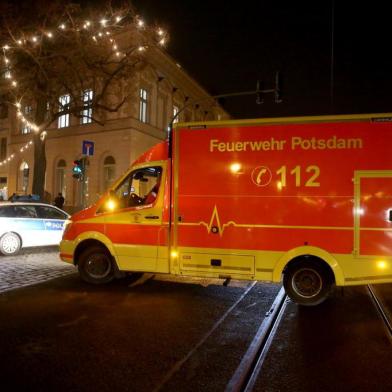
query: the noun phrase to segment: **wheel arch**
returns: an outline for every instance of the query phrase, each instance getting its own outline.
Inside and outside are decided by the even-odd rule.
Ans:
[[[73,256],[74,264],[77,265],[78,263],[78,259],[80,255],[83,251],[89,247],[94,246],[100,246],[106,249],[112,257],[117,266],[117,258],[115,254],[113,246],[110,240],[105,236],[101,233],[93,232],[85,232],[76,239],[77,244],[75,248]]]
[[[23,246],[23,240],[22,236],[18,232],[11,230],[9,231],[5,231],[2,235],[1,233],[0,239],[1,241],[1,237],[2,238],[6,235],[11,233],[16,235],[19,239],[20,241],[20,245],[21,243],[20,248],[24,247]]]
[[[273,276],[273,281],[280,281],[286,267],[291,263],[297,262],[299,260],[304,257],[313,257],[319,260],[327,265],[331,271],[333,275],[336,285],[340,286],[344,284],[344,278],[342,270],[337,261],[335,257],[328,252],[320,248],[311,246],[303,246],[292,249],[284,254],[278,261],[274,269]]]

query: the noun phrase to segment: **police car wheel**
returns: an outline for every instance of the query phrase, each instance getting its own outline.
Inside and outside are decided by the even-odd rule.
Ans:
[[[21,241],[18,235],[14,233],[10,232],[5,234],[1,237],[0,244],[0,250],[3,255],[13,255],[17,253],[20,250],[21,246]]]
[[[82,279],[89,283],[98,284],[102,284],[110,282],[114,279],[114,269],[113,262],[111,256],[108,251],[101,247],[94,247],[86,249],[80,256],[78,263],[78,268],[80,275]]]
[[[284,273],[283,284],[287,295],[297,304],[308,306],[314,306],[321,303],[327,299],[331,291],[333,279],[327,268],[317,260],[306,259],[288,266]]]

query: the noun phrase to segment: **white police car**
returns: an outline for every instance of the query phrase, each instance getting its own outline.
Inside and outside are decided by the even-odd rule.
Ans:
[[[43,246],[50,245],[56,245],[60,243],[64,229],[65,220],[69,218],[68,214],[57,207],[42,203],[24,202],[2,202],[0,205],[0,252],[5,255],[11,255],[15,254],[23,247]]]

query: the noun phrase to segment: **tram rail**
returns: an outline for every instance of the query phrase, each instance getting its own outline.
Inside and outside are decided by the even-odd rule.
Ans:
[[[279,325],[282,320],[287,304],[289,300],[282,287],[278,293],[270,309],[266,314],[265,318],[255,336],[236,371],[226,387],[225,392],[250,392],[252,389],[260,372],[261,368]]]
[[[376,291],[374,289],[371,285],[367,285],[368,292],[377,311],[381,319],[382,320],[388,334],[388,335],[392,343],[392,322],[389,317],[384,305],[381,299],[376,295]]]

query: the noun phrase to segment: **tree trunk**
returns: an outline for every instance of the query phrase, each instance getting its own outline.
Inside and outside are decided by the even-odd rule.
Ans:
[[[39,132],[33,131],[34,153],[34,163],[33,178],[32,193],[39,195],[41,200],[45,200],[45,185],[46,163],[46,138],[42,138],[42,132],[45,130],[41,128]],[[37,125],[41,125],[45,123],[46,107],[47,104],[45,100],[39,99],[37,102],[37,106],[35,114],[35,122]]]

